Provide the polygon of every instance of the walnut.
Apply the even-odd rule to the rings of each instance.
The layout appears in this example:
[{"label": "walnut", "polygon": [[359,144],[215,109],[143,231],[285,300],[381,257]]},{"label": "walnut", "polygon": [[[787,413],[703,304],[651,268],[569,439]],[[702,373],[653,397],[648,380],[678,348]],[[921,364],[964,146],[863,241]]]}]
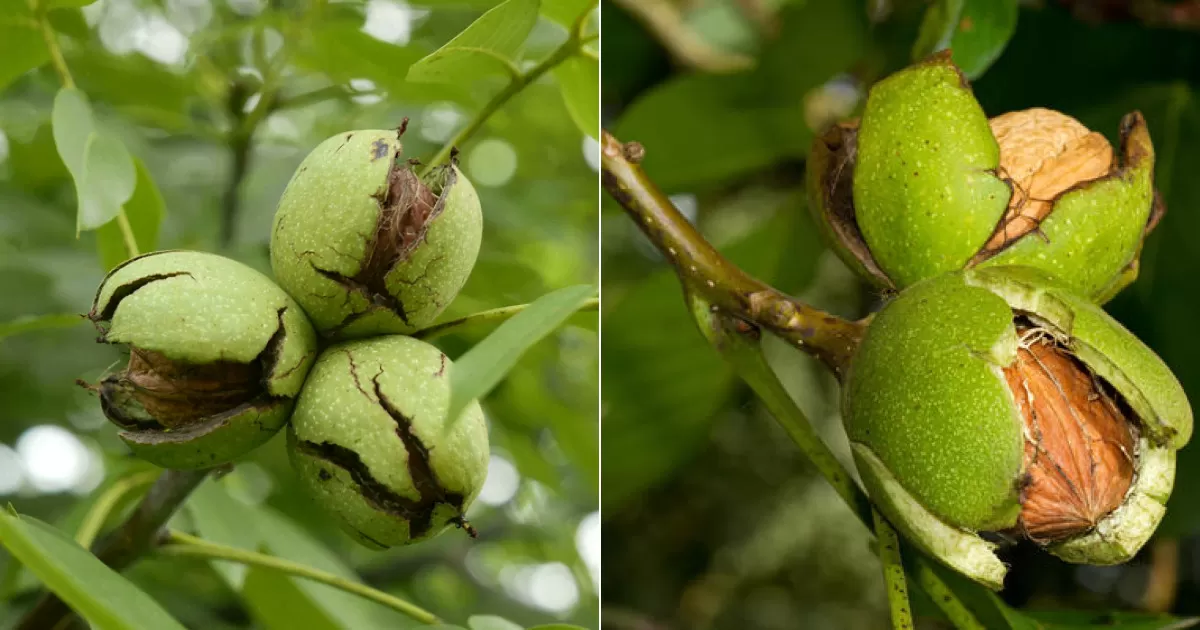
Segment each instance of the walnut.
[{"label": "walnut", "polygon": [[1111,393],[1084,366],[1055,344],[1045,332],[1037,328],[1025,330],[1016,362],[1003,370],[1024,421],[1024,454],[1026,477],[1022,492],[1021,528],[1030,539],[1043,543],[1076,535],[1091,529],[1124,501],[1134,476],[1134,440],[1132,425]]},{"label": "walnut", "polygon": [[1013,189],[1006,214],[979,255],[985,257],[1037,228],[1038,224],[1050,213],[1056,197],[1072,187],[1107,175],[1113,169],[1113,149],[1102,134],[1091,131],[1072,117],[1049,109],[1035,108],[1004,114],[991,119],[989,123],[1000,149],[999,176],[1009,182]]}]

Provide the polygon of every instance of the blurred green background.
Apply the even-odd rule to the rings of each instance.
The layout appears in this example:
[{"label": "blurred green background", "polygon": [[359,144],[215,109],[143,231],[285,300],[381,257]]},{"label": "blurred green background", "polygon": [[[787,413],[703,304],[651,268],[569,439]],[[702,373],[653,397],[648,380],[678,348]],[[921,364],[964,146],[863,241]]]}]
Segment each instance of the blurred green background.
[{"label": "blurred green background", "polygon": [[[99,126],[118,136],[146,166],[166,204],[157,247],[221,252],[267,272],[269,227],[279,194],[308,150],[330,135],[350,129],[396,127],[404,116],[412,118],[404,142],[408,155],[428,158],[503,86],[500,78],[464,85],[414,85],[403,81],[409,65],[442,45],[497,2],[376,0],[328,3],[319,19],[304,18],[307,2],[264,0],[98,0],[86,7],[55,10],[51,15],[68,67],[91,101]],[[476,542],[456,531],[413,548],[374,552],[358,547],[301,493],[288,468],[281,435],[222,478],[203,487],[178,515],[174,526],[189,529],[234,524],[229,535],[243,543],[330,569],[357,571],[370,585],[403,596],[460,625],[472,614],[498,614],[527,626],[559,620],[596,627],[599,560],[597,392],[598,360],[596,314],[584,312],[530,351],[484,403],[494,449],[488,484],[468,515],[482,534]],[[117,478],[148,467],[131,459],[89,394],[73,384],[77,377],[93,381],[123,360],[120,350],[95,343],[96,332],[79,320],[65,327],[13,335],[1,324],[36,315],[86,312],[104,272],[94,232],[75,236],[76,193],[50,133],[50,114],[59,79],[48,64],[32,72],[9,72],[34,45],[22,39],[23,0],[0,1],[0,332],[0,501],[72,532],[95,496]],[[552,74],[524,89],[461,148],[460,163],[479,191],[485,214],[484,248],[468,285],[443,318],[530,301],[554,289],[597,279],[597,146],[573,122]],[[147,558],[127,574],[191,628],[399,628],[411,623],[388,610],[326,588],[232,567],[217,571],[200,560]],[[0,550],[0,627],[7,627],[34,601],[38,583]],[[564,3],[548,2],[526,46],[524,60],[539,61],[566,38]],[[437,341],[452,358],[460,355],[488,331],[477,330]],[[257,124],[246,124],[266,92],[271,100]]]},{"label": "blurred green background", "polygon": [[[690,323],[675,276],[623,212],[609,199],[602,206],[603,313],[603,626],[612,630],[889,627],[881,574],[868,533]],[[687,2],[604,0],[603,124],[621,140],[644,143],[646,171],[725,254],[763,280],[842,316],[858,318],[878,306],[878,298],[825,249],[809,219],[803,190],[804,160],[815,131],[859,112],[871,83],[911,62],[924,14],[960,3],[909,0],[695,0]],[[972,52],[975,92],[989,116],[1039,105],[1062,110],[1115,141],[1121,114],[1139,108],[1147,117],[1158,155],[1156,182],[1169,211],[1146,245],[1141,278],[1107,308],[1159,352],[1180,378],[1193,401],[1200,401],[1200,291],[1200,248],[1193,243],[1200,231],[1200,118],[1200,13],[1197,2],[1109,1],[967,2],[965,17],[950,24],[954,48]],[[1110,627],[1130,618],[1110,611],[1150,611],[1200,615],[1200,538],[1200,450],[1194,445],[1181,451],[1175,492],[1158,535],[1134,561],[1118,567],[1069,566],[1027,544],[1009,548],[1002,557],[1013,566],[1003,600],[1028,612],[1021,623],[984,619],[988,627]],[[776,340],[768,340],[767,355],[797,401],[849,466],[837,408],[837,386],[820,366]],[[922,627],[948,627],[919,596],[914,602]],[[1138,628],[1166,627],[1168,622],[1144,621]]]}]

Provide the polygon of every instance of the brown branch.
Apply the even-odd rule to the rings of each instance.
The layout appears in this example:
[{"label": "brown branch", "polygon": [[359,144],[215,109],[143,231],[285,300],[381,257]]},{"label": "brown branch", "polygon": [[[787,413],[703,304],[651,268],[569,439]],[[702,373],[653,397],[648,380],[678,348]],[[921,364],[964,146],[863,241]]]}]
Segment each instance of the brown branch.
[{"label": "brown branch", "polygon": [[[98,541],[92,548],[95,555],[108,566],[118,571],[124,569],[153,548],[164,525],[212,469],[201,470],[168,470],[161,475],[132,513],[122,524]],[[52,593],[46,591],[13,630],[54,630],[67,627],[71,611],[62,600]]]},{"label": "brown branch", "polygon": [[676,270],[686,291],[702,297],[715,310],[720,310],[758,325],[819,359],[839,377],[843,376],[864,329],[861,324],[842,319],[804,304],[752,277],[731,263],[712,247],[646,175],[640,165],[645,150],[637,143],[623,144],[604,130],[602,141],[602,180],[604,188],[625,210]]}]

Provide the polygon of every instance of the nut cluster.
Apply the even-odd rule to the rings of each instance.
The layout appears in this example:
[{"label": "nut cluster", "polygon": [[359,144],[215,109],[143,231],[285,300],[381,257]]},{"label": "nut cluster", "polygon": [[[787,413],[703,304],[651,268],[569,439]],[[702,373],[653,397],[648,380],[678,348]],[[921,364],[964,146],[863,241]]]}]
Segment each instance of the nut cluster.
[{"label": "nut cluster", "polygon": [[474,265],[480,243],[482,222],[479,202],[469,181],[451,163],[418,175],[419,164],[404,158],[398,129],[350,131],[323,141],[301,164],[280,200],[270,243],[275,281],[239,263],[213,254],[177,251],[158,252],[136,258],[113,270],[102,283],[89,315],[102,332],[101,341],[128,347],[128,365],[95,385],[105,415],[122,429],[120,436],[137,455],[166,468],[204,468],[230,462],[265,442],[287,424],[290,459],[303,486],[358,540],[377,549],[432,537],[454,524],[474,534],[463,515],[483,485],[489,455],[487,430],[477,401],[455,418],[449,418],[449,359],[432,345],[403,335],[429,324],[457,295]]}]

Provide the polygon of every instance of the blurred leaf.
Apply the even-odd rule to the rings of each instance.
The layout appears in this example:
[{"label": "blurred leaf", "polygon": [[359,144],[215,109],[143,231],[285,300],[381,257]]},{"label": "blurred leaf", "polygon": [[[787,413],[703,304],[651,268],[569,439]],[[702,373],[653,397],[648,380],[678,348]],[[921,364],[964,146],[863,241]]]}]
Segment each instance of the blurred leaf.
[{"label": "blurred leaf", "polygon": [[82,324],[86,320],[78,314],[70,313],[45,315],[29,316],[6,322],[0,322],[0,340],[10,336],[27,332],[70,327]]},{"label": "blurred leaf", "polygon": [[588,630],[580,626],[568,624],[545,624],[543,625],[533,626],[528,629],[530,630]]},{"label": "blurred leaf", "polygon": [[321,72],[336,82],[344,84],[355,78],[367,78],[391,92],[403,95],[405,99],[418,98],[425,100],[438,97],[437,92],[424,87],[418,94],[403,82],[404,71],[421,57],[421,51],[415,46],[398,46],[376,39],[361,31],[361,20],[329,20],[316,25],[308,38],[301,45],[297,53],[297,61],[300,65]]},{"label": "blurred leaf", "polygon": [[451,400],[447,417],[455,420],[470,401],[484,397],[512,368],[528,348],[554,331],[596,293],[595,287],[588,285],[578,285],[561,289],[543,296],[506,322],[455,362],[451,374]]},{"label": "blurred leaf", "polygon": [[333,622],[327,613],[313,600],[300,593],[293,578],[278,572],[258,567],[250,567],[245,575],[241,593],[254,619],[266,630],[289,630],[302,627],[307,630],[345,630],[345,626]]},{"label": "blurred leaf", "polygon": [[44,7],[49,10],[65,8],[79,8],[93,4],[96,0],[42,0]]},{"label": "blurred leaf", "polygon": [[4,90],[17,78],[29,71],[39,67],[50,60],[50,55],[42,36],[31,17],[27,18],[30,22],[28,26],[17,21],[25,17],[18,13],[16,15],[0,17],[0,90]]},{"label": "blurred leaf", "polygon": [[498,616],[488,615],[477,615],[469,617],[468,622],[469,630],[525,630],[522,626]]},{"label": "blurred leaf", "polygon": [[572,27],[584,10],[593,4],[593,0],[547,0],[542,3],[540,11],[543,16],[565,27]]},{"label": "blurred leaf", "polygon": [[506,75],[517,66],[517,55],[537,20],[539,0],[507,0],[486,13],[442,47],[411,66],[407,74],[407,81],[418,83],[444,83],[471,82],[487,76]]},{"label": "blurred leaf", "polygon": [[40,521],[0,509],[0,542],[53,592],[99,630],[143,630],[150,627],[159,630],[184,630],[182,626],[167,613],[150,597],[61,532]]},{"label": "blurred leaf", "polygon": [[86,39],[90,33],[88,25],[81,11],[77,9],[61,9],[50,12],[47,16],[47,18],[53,28],[60,33],[64,34],[77,39]]},{"label": "blurred leaf", "polygon": [[783,159],[804,157],[814,135],[804,119],[804,99],[807,94],[850,66],[863,52],[867,23],[860,6],[837,2],[809,2],[800,7],[790,7],[782,12],[783,32],[764,54],[757,69],[730,75],[687,74],[667,80],[643,95],[624,112],[613,130],[622,141],[639,141],[648,149],[644,167],[657,184],[669,192],[708,189],[769,166]]},{"label": "blurred leaf", "polygon": [[[295,619],[293,607],[299,604],[303,610],[312,609],[321,612],[315,619],[326,619],[330,627],[351,630],[366,628],[405,627],[408,619],[397,612],[354,595],[329,586],[294,577],[284,577],[283,580],[291,584],[294,591],[284,598],[278,595],[289,590],[277,580],[261,576],[255,577],[253,569],[247,576],[243,591],[243,595],[258,617],[270,628],[281,630],[291,630],[298,627],[309,628],[308,622],[289,625],[283,621]],[[257,528],[261,545],[271,554],[310,566],[345,578],[361,581],[358,575],[335,554],[287,518],[269,508],[263,507],[255,510],[252,525]],[[274,619],[279,625],[267,622]]]},{"label": "blurred leaf", "polygon": [[953,60],[960,66],[967,78],[973,80],[981,76],[1003,51],[1016,29],[1018,6],[1016,0],[938,0],[927,8],[918,37],[914,44],[912,54],[913,60],[920,60],[935,52],[951,49]]},{"label": "blurred leaf", "polygon": [[567,108],[572,118],[585,134],[594,138],[598,137],[600,125],[599,118],[599,60],[582,54],[577,54],[559,64],[554,72],[557,79]]},{"label": "blurred leaf", "polygon": [[1025,627],[1049,630],[1080,630],[1100,628],[1115,628],[1123,630],[1181,630],[1194,627],[1200,622],[1200,618],[1191,617],[1183,618],[1162,614],[1155,614],[1135,612],[1057,611],[1031,611],[1019,612],[1009,609],[1016,618],[1024,618],[1013,625],[1014,629],[1021,630]]},{"label": "blurred leaf", "polygon": [[732,390],[732,372],[699,334],[685,307],[677,276],[665,268],[655,272],[626,293],[604,318],[601,366],[605,403],[601,424],[602,511],[612,509],[661,480],[703,443],[716,412]]},{"label": "blurred leaf", "polygon": [[54,139],[59,154],[75,182],[78,203],[77,230],[93,230],[114,219],[134,192],[137,176],[131,156],[121,141],[96,129],[90,106],[82,92],[71,88],[62,88],[56,97],[52,115]]},{"label": "blurred leaf", "polygon": [[[230,546],[253,550],[259,549],[260,538],[255,527],[246,525],[254,522],[254,510],[230,496],[221,480],[210,478],[195,490],[186,503],[186,507],[191,516],[198,535],[207,540]],[[212,566],[235,592],[242,590],[247,570],[245,565],[217,560],[211,560]]]},{"label": "blurred leaf", "polygon": [[[144,164],[139,158],[133,157],[136,174],[136,185],[132,196],[123,207],[141,254],[156,250],[159,227],[165,214],[165,203],[158,188]],[[124,237],[115,219],[97,229],[97,245],[104,270],[109,271],[132,256],[127,250]]]}]

